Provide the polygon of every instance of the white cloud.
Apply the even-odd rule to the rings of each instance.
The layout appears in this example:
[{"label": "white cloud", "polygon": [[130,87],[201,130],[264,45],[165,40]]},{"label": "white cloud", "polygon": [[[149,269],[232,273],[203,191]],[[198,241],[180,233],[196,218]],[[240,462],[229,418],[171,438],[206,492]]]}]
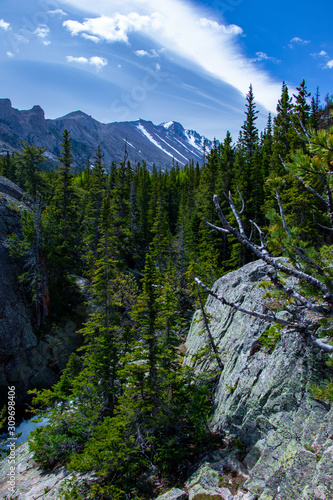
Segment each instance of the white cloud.
[{"label": "white cloud", "polygon": [[161,20],[159,15],[154,13],[150,16],[142,16],[134,12],[127,15],[116,14],[114,17],[101,16],[96,18],[87,18],[83,23],[73,20],[64,21],[63,25],[70,31],[72,35],[82,34],[86,36],[89,35],[103,39],[109,42],[121,42],[128,43],[128,33],[135,31],[143,31],[156,28],[160,25]]},{"label": "white cloud", "polygon": [[243,32],[242,28],[238,26],[233,24],[229,25],[226,25],[220,24],[215,21],[210,20],[205,18],[201,18],[199,21],[199,24],[201,27],[211,29],[212,31],[221,32],[224,34],[229,35],[241,35],[244,33]]},{"label": "white cloud", "polygon": [[48,35],[50,31],[50,29],[45,25],[41,26],[39,26],[34,32],[35,35],[41,38],[46,38]]},{"label": "white cloud", "polygon": [[83,56],[77,57],[71,56],[67,56],[67,61],[68,63],[72,63],[72,62],[86,65],[90,65],[95,66],[98,71],[103,67],[107,65],[108,63],[107,59],[100,57],[96,56],[88,58],[87,58]]},{"label": "white cloud", "polygon": [[95,66],[98,70],[107,65],[108,63],[107,59],[102,57],[94,56],[89,59],[89,64]]},{"label": "white cloud", "polygon": [[333,59],[331,60],[329,60],[326,65],[326,68],[332,69],[333,67]]},{"label": "white cloud", "polygon": [[327,58],[328,56],[327,52],[323,50],[318,53],[311,53],[310,55],[315,58],[322,57]]},{"label": "white cloud", "polygon": [[86,39],[95,42],[93,43],[98,43],[100,40],[100,38],[96,36],[85,34],[87,33],[83,33],[82,36],[82,37]]},{"label": "white cloud", "polygon": [[61,17],[69,15],[67,13],[62,10],[62,9],[59,8],[54,10],[50,10],[46,13],[49,14],[53,16],[53,15],[57,15]]},{"label": "white cloud", "polygon": [[14,55],[12,52],[8,51],[7,51],[6,55],[9,57],[13,57]]},{"label": "white cloud", "polygon": [[0,19],[0,28],[4,29],[6,31],[10,29],[10,25],[7,21],[6,23],[3,19]]},{"label": "white cloud", "polygon": [[294,37],[290,40],[289,47],[292,48],[296,45],[305,45],[310,43],[310,41],[309,40],[305,40],[298,37]]},{"label": "white cloud", "polygon": [[138,50],[136,50],[135,53],[137,56],[142,57],[146,56],[147,57],[154,58],[159,57],[159,56],[158,52],[154,49],[153,49],[149,51],[144,50],[140,49]]},{"label": "white cloud", "polygon": [[250,83],[252,83],[256,100],[270,110],[275,111],[277,101],[281,93],[281,82],[274,81],[264,69],[258,67],[255,61],[248,61],[238,43],[238,36],[244,34],[240,26],[223,24],[213,20],[207,19],[202,8],[184,0],[116,0],[93,0],[62,0],[70,6],[87,12],[90,17],[81,22],[74,20],[67,21],[63,24],[73,35],[83,34],[95,36],[107,42],[120,42],[129,43],[129,34],[135,31],[151,39],[157,44],[166,48],[168,54],[178,55],[182,61],[203,74],[208,73],[217,79],[231,85],[237,89],[245,96],[248,92]]},{"label": "white cloud", "polygon": [[259,51],[260,52],[256,52],[256,56],[258,56],[254,59],[252,59],[253,62],[267,60],[265,61],[270,61],[275,63],[279,63],[282,62],[278,59],[274,57],[270,56],[269,57],[266,53]]},{"label": "white cloud", "polygon": [[52,41],[48,40],[47,41],[48,34],[49,36],[50,31],[49,27],[45,25],[40,25],[33,33],[33,35],[35,35],[42,40],[42,43],[46,46],[50,45]]}]

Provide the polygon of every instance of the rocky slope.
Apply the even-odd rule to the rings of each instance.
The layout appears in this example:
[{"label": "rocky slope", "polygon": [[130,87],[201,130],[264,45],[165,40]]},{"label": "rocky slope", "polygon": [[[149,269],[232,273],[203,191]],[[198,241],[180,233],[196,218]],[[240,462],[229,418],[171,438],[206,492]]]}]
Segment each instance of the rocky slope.
[{"label": "rocky slope", "polygon": [[[262,321],[231,310],[211,297],[207,300],[206,311],[212,316],[211,331],[217,345],[224,368],[220,374],[215,399],[215,407],[211,425],[214,431],[226,436],[229,440],[235,438],[242,450],[239,454],[246,472],[243,492],[248,491],[250,498],[262,500],[328,500],[333,498],[333,410],[326,404],[313,398],[310,388],[312,384],[317,384],[332,376],[324,362],[325,355],[307,344],[299,333],[283,332],[273,352],[261,346],[259,339],[268,326]],[[215,282],[214,289],[218,293],[248,309],[262,311],[261,299],[263,292],[258,286],[258,282],[265,280],[268,266],[257,260]],[[200,333],[200,324],[193,322],[187,341],[187,362],[191,364],[191,359],[202,345],[203,337]],[[218,471],[223,478],[223,467],[219,457],[215,460],[209,460],[210,468]],[[212,367],[208,359],[196,368],[208,372]],[[222,494],[214,498],[243,498],[242,489],[236,496]],[[198,319],[201,312],[197,312],[193,320]]]},{"label": "rocky slope", "polygon": [[206,141],[206,152],[210,150],[212,143],[194,131],[185,129],[178,122],[172,122],[156,125],[149,121],[139,120],[132,122],[117,122],[106,124],[101,123],[81,111],[76,111],[57,119],[45,119],[44,112],[40,106],[35,106],[30,110],[21,111],[13,108],[9,99],[0,99],[0,153],[22,149],[21,140],[47,149],[46,155],[50,166],[57,162],[61,152],[62,135],[65,128],[71,131],[74,166],[79,169],[84,169],[88,161],[93,164],[93,158],[99,144],[104,155],[105,168],[109,169],[112,161],[120,162],[124,160],[125,142],[127,146],[128,160],[134,165],[138,162],[146,162],[149,169],[154,164],[159,168],[170,168],[173,162],[183,166],[190,160],[201,163],[203,159],[203,145]]},{"label": "rocky slope", "polygon": [[56,331],[51,330],[42,338],[34,329],[34,324],[30,301],[27,292],[20,283],[18,278],[24,271],[23,262],[10,257],[7,239],[8,235],[13,233],[20,234],[20,215],[22,209],[29,209],[22,201],[23,192],[18,186],[4,178],[0,176],[0,325],[0,408],[7,402],[8,386],[15,385],[16,397],[16,404],[21,407],[25,402],[27,397],[26,390],[36,388],[49,387],[58,380],[58,372],[64,368],[71,353],[80,345],[81,337],[77,332],[78,324],[71,320],[64,322],[64,326]]},{"label": "rocky slope", "polygon": [[[201,458],[193,469],[184,488],[175,488],[160,496],[160,500],[331,500],[333,496],[333,409],[313,397],[310,387],[332,376],[324,364],[325,355],[309,346],[300,334],[283,332],[274,350],[270,351],[262,346],[259,340],[268,325],[261,321],[230,310],[214,299],[209,298],[205,308],[211,316],[211,331],[217,345],[224,368],[219,370],[216,363],[208,358],[193,362],[193,356],[197,354],[204,345],[205,337],[199,322],[200,312],[196,312],[186,343],[187,348],[186,363],[195,365],[198,370],[215,377],[218,372],[218,381],[211,425],[213,431],[219,436],[221,447]],[[258,283],[266,278],[268,267],[262,261],[257,261],[225,276],[215,283],[214,291],[247,308],[261,311],[263,290],[258,287]],[[24,447],[19,459],[21,500],[42,478],[31,456]],[[60,498],[54,475],[43,475],[43,481],[38,488],[38,499]],[[68,473],[63,469],[55,472],[62,478]],[[41,486],[50,488],[45,493]],[[0,476],[4,477],[4,465]]]}]

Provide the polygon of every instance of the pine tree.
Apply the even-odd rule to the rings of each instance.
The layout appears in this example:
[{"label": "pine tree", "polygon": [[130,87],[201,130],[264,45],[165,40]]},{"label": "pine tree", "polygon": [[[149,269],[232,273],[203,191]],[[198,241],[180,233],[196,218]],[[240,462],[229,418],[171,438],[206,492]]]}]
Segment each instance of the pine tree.
[{"label": "pine tree", "polygon": [[277,106],[277,114],[274,119],[273,130],[273,145],[272,158],[270,170],[272,176],[283,175],[285,173],[281,159],[285,161],[287,159],[291,149],[290,137],[291,125],[291,113],[293,108],[292,104],[292,100],[289,96],[288,88],[283,81],[281,97]]},{"label": "pine tree", "polygon": [[37,147],[26,142],[22,142],[23,149],[22,153],[16,153],[16,163],[18,183],[27,193],[34,197],[37,195],[37,188],[41,192],[42,184],[42,178],[40,166],[45,160],[43,154],[46,150],[46,148]]},{"label": "pine tree", "polygon": [[74,281],[72,277],[73,273],[80,271],[82,266],[81,255],[82,240],[81,229],[81,220],[79,206],[79,199],[77,191],[73,185],[72,176],[70,172],[72,159],[71,148],[71,141],[69,132],[65,130],[63,136],[63,147],[61,161],[55,181],[54,192],[49,205],[42,213],[42,221],[43,231],[45,238],[45,258],[46,264],[49,274],[49,281],[51,296],[56,303],[61,307],[65,307],[67,300],[66,295],[74,292],[75,288]]}]

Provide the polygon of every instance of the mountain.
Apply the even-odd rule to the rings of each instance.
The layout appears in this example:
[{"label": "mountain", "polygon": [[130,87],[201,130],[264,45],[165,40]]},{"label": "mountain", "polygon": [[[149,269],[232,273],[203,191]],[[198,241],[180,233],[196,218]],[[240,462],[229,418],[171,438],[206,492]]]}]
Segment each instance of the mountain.
[{"label": "mountain", "polygon": [[40,106],[35,106],[30,110],[20,110],[13,108],[10,99],[0,99],[0,155],[7,151],[20,150],[22,141],[46,148],[45,156],[52,162],[57,162],[61,152],[62,135],[65,128],[70,131],[72,139],[72,149],[74,166],[79,169],[83,169],[88,161],[92,163],[94,155],[99,144],[104,154],[104,163],[108,169],[112,161],[119,162],[123,160],[126,146],[129,161],[133,164],[145,161],[148,167],[155,165],[164,169],[171,167],[174,162],[183,166],[191,160],[202,163],[203,159],[203,146],[206,142],[206,152],[210,151],[213,143],[193,130],[185,130],[180,123],[172,121],[155,125],[151,122],[140,119],[132,122],[118,122],[103,124],[81,111],[76,111],[56,119],[45,119],[44,112]]}]

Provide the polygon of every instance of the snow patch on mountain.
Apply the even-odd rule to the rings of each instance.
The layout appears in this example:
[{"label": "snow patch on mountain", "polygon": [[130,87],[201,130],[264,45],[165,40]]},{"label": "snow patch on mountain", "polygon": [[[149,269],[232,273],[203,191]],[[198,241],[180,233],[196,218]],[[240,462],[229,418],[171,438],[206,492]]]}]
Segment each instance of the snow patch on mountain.
[{"label": "snow patch on mountain", "polygon": [[172,121],[168,121],[170,122],[167,122],[160,125],[162,126],[166,129],[168,130],[173,124],[174,122]]},{"label": "snow patch on mountain", "polygon": [[163,139],[157,134],[157,137],[162,141],[170,148],[174,150],[179,156],[183,157],[186,161],[187,163],[188,159],[175,148],[168,143],[168,142]]},{"label": "snow patch on mountain", "polygon": [[168,155],[173,158],[173,155],[164,149],[149,133],[141,124],[138,124],[137,127],[143,135],[145,135],[149,140],[151,142],[157,147],[162,150],[162,151]]},{"label": "snow patch on mountain", "polygon": [[188,141],[191,146],[199,150],[200,151],[202,151],[203,147],[202,142],[198,143],[196,139],[192,133],[188,130],[186,130],[185,133]]}]

